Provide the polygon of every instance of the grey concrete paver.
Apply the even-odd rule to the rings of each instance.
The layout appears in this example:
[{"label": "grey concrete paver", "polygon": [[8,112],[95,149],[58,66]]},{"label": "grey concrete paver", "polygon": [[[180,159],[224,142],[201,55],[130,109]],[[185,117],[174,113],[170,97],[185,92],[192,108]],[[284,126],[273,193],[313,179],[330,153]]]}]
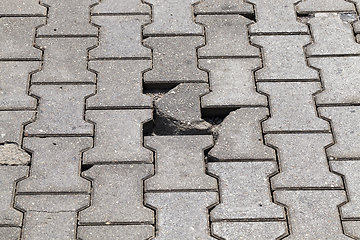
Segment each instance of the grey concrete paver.
[{"label": "grey concrete paver", "polygon": [[20,237],[21,232],[21,228],[17,227],[0,227],[0,235],[2,238],[2,240],[18,240]]},{"label": "grey concrete paver", "polygon": [[251,37],[251,42],[262,47],[263,57],[263,68],[257,71],[255,76],[257,81],[263,81],[267,80],[269,81],[284,80],[282,81],[291,80],[313,80],[319,78],[317,71],[307,66],[303,47],[309,43],[310,43],[310,36],[306,35],[275,35],[273,36],[255,36]]},{"label": "grey concrete paver", "polygon": [[197,15],[220,14],[253,14],[254,12],[253,6],[243,0],[206,0],[208,1],[203,1],[198,4],[197,3],[194,7],[196,16]]},{"label": "grey concrete paver", "polygon": [[142,72],[151,68],[151,62],[148,60],[108,60],[106,61],[93,61],[89,62],[89,68],[97,72],[97,90],[95,95],[88,98],[87,101],[87,108],[93,109],[94,108],[102,108],[106,109],[117,108],[152,108],[152,98],[143,94],[142,79]]},{"label": "grey concrete paver", "polygon": [[272,202],[271,198],[269,176],[277,171],[277,165],[275,161],[266,161],[262,162],[212,162],[208,164],[208,168],[209,172],[219,177],[220,197],[221,201],[210,213],[212,221],[248,219],[263,219],[268,218],[273,219],[277,218],[281,219],[285,219],[284,209],[280,206]]},{"label": "grey concrete paver", "polygon": [[304,0],[297,4],[296,7],[296,11],[301,14],[306,14],[320,12],[347,12],[345,13],[351,12],[355,12],[355,8],[353,3],[345,0],[328,0],[325,5],[324,2],[320,0]]},{"label": "grey concrete paver", "polygon": [[312,17],[309,21],[311,31],[314,39],[314,43],[306,47],[306,51],[309,56],[345,55],[349,55],[360,54],[360,46],[355,40],[352,27],[350,23],[343,20],[340,14],[332,13],[317,13],[313,19]]},{"label": "grey concrete paver", "polygon": [[92,203],[90,207],[80,212],[79,217],[80,224],[87,223],[97,224],[102,223],[110,224],[115,223],[123,223],[127,224],[136,223],[145,223],[152,224],[154,220],[154,214],[152,210],[143,205],[143,193],[142,180],[152,174],[153,170],[153,165],[149,164],[120,164],[116,165],[96,165],[83,173],[84,176],[92,179],[93,188],[92,199]]},{"label": "grey concrete paver", "polygon": [[38,111],[36,120],[25,127],[25,132],[34,135],[60,135],[83,134],[89,135],[93,134],[93,124],[84,121],[83,117],[85,97],[88,96],[94,92],[94,86],[88,85],[33,85],[30,89],[30,93],[40,97]]},{"label": "grey concrete paver", "polygon": [[320,90],[320,83],[314,82],[262,82],[258,84],[258,89],[263,92],[269,95],[269,98],[271,117],[263,123],[263,130],[266,132],[301,131],[329,131],[329,123],[317,116],[316,108],[312,94],[313,94]]},{"label": "grey concrete paver", "polygon": [[206,40],[200,36],[178,36],[176,37],[165,37],[157,38],[151,37],[144,40],[144,45],[153,49],[153,70],[144,73],[144,84],[174,84],[188,82],[207,82],[207,73],[199,69],[197,65],[196,48],[204,44]]},{"label": "grey concrete paver", "polygon": [[199,25],[195,24],[193,17],[193,9],[192,5],[201,1],[197,0],[182,0],[184,1],[170,0],[165,1],[157,0],[145,0],[144,2],[152,5],[152,16],[153,20],[151,24],[144,27],[144,35],[161,35],[202,34],[204,29]]},{"label": "grey concrete paver", "polygon": [[31,169],[29,177],[18,183],[17,188],[17,193],[30,192],[34,193],[39,192],[90,192],[90,181],[80,177],[80,171],[81,151],[91,147],[92,145],[92,138],[37,138],[33,137],[31,138],[25,138],[24,141],[23,146],[32,152]]},{"label": "grey concrete paver", "polygon": [[23,124],[29,122],[34,118],[35,114],[33,111],[0,111],[0,143],[9,142],[16,143],[20,146],[23,134]]},{"label": "grey concrete paver", "polygon": [[89,52],[91,60],[93,58],[129,58],[133,57],[140,58],[151,58],[151,50],[143,46],[141,37],[142,25],[150,22],[150,16],[144,15],[137,16],[130,15],[132,16],[124,15],[126,16],[117,15],[113,16],[92,16],[92,22],[100,27],[99,34],[99,46]]},{"label": "grey concrete paver", "polygon": [[6,143],[1,145],[0,146],[0,165],[7,165],[11,166],[24,165],[28,165],[30,162],[30,156],[27,152],[20,148],[17,144],[13,143]]},{"label": "grey concrete paver", "polygon": [[265,142],[270,145],[276,147],[278,152],[280,173],[271,178],[272,188],[279,188],[338,188],[343,187],[343,183],[341,177],[330,172],[325,151],[325,147],[332,143],[332,134],[269,134],[265,136]]},{"label": "grey concrete paver", "polygon": [[102,0],[98,5],[94,6],[92,10],[92,14],[96,15],[117,14],[150,14],[151,10],[149,5],[145,4],[140,0]]},{"label": "grey concrete paver", "polygon": [[299,22],[297,22],[295,8],[294,4],[300,1],[296,0],[287,0],[283,1],[271,0],[246,0],[249,2],[255,4],[255,12],[257,16],[257,20],[256,24],[250,26],[250,34],[265,34],[288,33],[307,33],[308,29],[306,25]]},{"label": "grey concrete paver", "polygon": [[132,239],[133,240],[141,240],[148,239],[154,235],[154,231],[153,226],[149,225],[130,225],[126,226],[122,225],[111,225],[107,226],[78,226],[78,233],[79,239],[86,240],[101,240],[109,238],[111,239],[124,240]]},{"label": "grey concrete paver", "polygon": [[240,59],[200,59],[199,64],[200,68],[205,69],[209,71],[209,79],[211,92],[202,97],[201,100],[202,108],[206,109],[207,108],[213,109],[218,108],[230,108],[246,106],[267,106],[267,97],[256,92],[255,82],[252,71],[261,65],[260,58],[255,58],[251,59],[247,58],[242,58]]},{"label": "grey concrete paver", "polygon": [[7,2],[3,2],[1,5],[0,16],[45,16],[46,14],[46,7],[40,5],[38,0],[13,0],[15,1]]},{"label": "grey concrete paver", "polygon": [[167,193],[149,193],[145,194],[145,202],[153,206],[157,209],[157,234],[153,240],[159,240],[174,239],[178,238],[186,240],[196,239],[215,240],[216,238],[210,236],[210,232],[208,226],[208,212],[207,208],[217,202],[217,194],[214,192],[171,192]]},{"label": "grey concrete paver", "polygon": [[152,190],[217,190],[217,183],[216,179],[206,174],[205,169],[204,150],[212,146],[213,143],[212,136],[206,135],[190,135],[188,136],[161,136],[145,137],[145,145],[155,151],[156,160],[155,161],[155,175],[145,181],[145,188],[147,191]]},{"label": "grey concrete paver", "polygon": [[[149,163],[153,161],[153,154],[150,150],[143,147],[142,138],[142,124],[150,120],[152,116],[152,110],[148,109],[138,109],[136,110],[114,110],[110,111],[102,110],[96,110],[86,111],[86,119],[87,119],[96,123],[95,128],[94,147],[88,151],[84,153],[83,163],[87,164],[102,163],[133,162],[147,162]],[[105,152],[102,150],[106,149]]]},{"label": "grey concrete paver", "polygon": [[[340,218],[338,212],[337,206],[344,202],[346,199],[344,191],[275,191],[274,196],[275,200],[288,206],[289,212],[290,234],[286,239],[296,239],[311,240],[315,239],[324,240],[339,240],[352,239],[344,235],[341,226]],[[315,200],[317,204],[313,204]]]},{"label": "grey concrete paver", "polygon": [[40,0],[40,3],[48,7],[47,20],[47,24],[39,28],[37,32],[38,36],[70,36],[83,35],[87,36],[91,35],[96,36],[97,34],[97,28],[90,24],[90,6],[98,2],[95,0],[80,0],[72,1],[71,4],[64,1],[48,0]]},{"label": "grey concrete paver", "polygon": [[360,221],[343,221],[343,223],[344,233],[352,237],[354,237],[354,239],[360,239]]},{"label": "grey concrete paver", "polygon": [[95,74],[87,70],[87,48],[94,46],[96,43],[96,38],[41,38],[36,40],[36,44],[44,49],[44,63],[42,67],[42,70],[34,74],[31,81],[33,83],[67,83],[74,82],[91,83],[95,82]]},{"label": "grey concrete paver", "polygon": [[241,108],[230,113],[216,130],[218,134],[215,146],[210,150],[209,155],[211,157],[220,160],[262,160],[264,159],[271,160],[275,159],[275,151],[269,147],[265,146],[263,143],[263,137],[262,137],[260,121],[264,119],[268,116],[268,109],[264,108]]},{"label": "grey concrete paver", "polygon": [[254,22],[240,15],[201,15],[196,17],[196,21],[204,25],[206,34],[206,45],[198,50],[199,52],[199,57],[206,57],[211,56],[212,58],[218,56],[225,57],[258,57],[260,53],[259,49],[255,47],[250,45],[247,30],[247,25]]},{"label": "grey concrete paver", "polygon": [[27,92],[29,83],[29,73],[36,70],[40,68],[40,63],[36,62],[0,62],[0,110],[11,109],[35,109],[36,105],[36,99],[29,96]]}]

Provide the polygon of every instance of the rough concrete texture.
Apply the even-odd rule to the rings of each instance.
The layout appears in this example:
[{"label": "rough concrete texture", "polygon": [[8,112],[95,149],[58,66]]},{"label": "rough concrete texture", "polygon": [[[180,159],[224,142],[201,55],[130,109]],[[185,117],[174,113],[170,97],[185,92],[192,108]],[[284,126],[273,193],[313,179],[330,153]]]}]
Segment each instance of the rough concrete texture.
[{"label": "rough concrete texture", "polygon": [[83,0],[67,1],[45,0],[2,0],[0,4],[0,240],[240,240],[327,240],[360,239],[360,124],[360,44],[360,0]]}]

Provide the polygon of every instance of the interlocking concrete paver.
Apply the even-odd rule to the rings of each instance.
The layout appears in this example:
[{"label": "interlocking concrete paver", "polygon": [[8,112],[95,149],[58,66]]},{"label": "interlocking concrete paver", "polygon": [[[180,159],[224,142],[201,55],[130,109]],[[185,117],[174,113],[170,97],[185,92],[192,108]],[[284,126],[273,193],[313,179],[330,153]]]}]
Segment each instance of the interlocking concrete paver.
[{"label": "interlocking concrete paver", "polygon": [[258,89],[263,92],[269,95],[271,118],[267,120],[263,123],[263,130],[266,132],[293,131],[329,131],[329,123],[318,117],[314,101],[312,94],[320,90],[320,83],[310,82],[262,82],[258,84]]},{"label": "interlocking concrete paver", "polygon": [[95,95],[87,98],[87,108],[103,108],[107,109],[114,108],[152,108],[152,98],[142,93],[143,92],[142,83],[142,71],[151,68],[151,62],[147,60],[108,60],[106,61],[93,61],[89,62],[89,68],[95,70],[97,73],[97,91]]},{"label": "interlocking concrete paver", "polygon": [[360,221],[343,221],[343,223],[344,233],[350,236],[355,238],[356,239],[360,239]]},{"label": "interlocking concrete paver", "polygon": [[189,136],[161,136],[145,137],[145,145],[155,151],[156,158],[155,165],[155,175],[145,181],[145,188],[147,191],[152,190],[217,190],[217,183],[216,179],[206,174],[205,169],[204,150],[212,146],[213,143],[212,136],[204,135],[191,135]]},{"label": "interlocking concrete paver", "polygon": [[209,71],[209,79],[211,92],[202,97],[201,100],[202,108],[208,108],[212,109],[219,108],[229,108],[247,106],[267,106],[267,97],[256,92],[255,82],[253,76],[253,70],[260,66],[260,59],[256,58],[253,59],[243,58],[241,59],[200,59],[199,64],[200,68],[205,69]]},{"label": "interlocking concrete paver", "polygon": [[354,4],[345,0],[330,0],[326,1],[326,5],[322,0],[303,0],[298,4],[296,6],[296,11],[301,14],[306,14],[320,12],[354,12],[355,10]]},{"label": "interlocking concrete paver", "polygon": [[319,109],[319,114],[331,120],[333,131],[335,138],[335,145],[330,146],[327,150],[328,158],[343,159],[360,159],[360,152],[358,148],[358,144],[360,137],[359,127],[360,107],[358,106],[350,106],[348,107],[320,108]]},{"label": "interlocking concrete paver", "polygon": [[143,147],[142,138],[142,124],[150,120],[152,116],[152,110],[148,109],[139,110],[114,110],[110,111],[102,110],[96,110],[86,111],[86,118],[96,123],[95,128],[94,148],[84,153],[84,157],[83,162],[87,164],[100,163],[133,162],[152,162],[153,158],[153,154],[150,150]]},{"label": "interlocking concrete paver", "polygon": [[96,165],[83,173],[83,175],[91,179],[93,184],[92,205],[88,208],[80,212],[79,218],[81,223],[87,222],[90,223],[105,223],[109,224],[114,223],[127,223],[142,222],[153,223],[154,214],[152,210],[143,206],[143,193],[142,180],[152,174],[153,165],[147,164],[119,164],[117,165]]},{"label": "interlocking concrete paver", "polygon": [[94,92],[94,86],[88,85],[32,85],[29,91],[40,98],[36,122],[31,123],[25,127],[25,132],[34,135],[63,135],[82,134],[93,135],[93,124],[84,121],[83,117],[85,97],[88,96]]},{"label": "interlocking concrete paver", "polygon": [[30,176],[17,184],[17,192],[90,192],[90,182],[80,177],[80,169],[81,151],[82,151],[92,146],[92,138],[33,138],[24,138],[24,147],[32,152],[31,169]]},{"label": "interlocking concrete paver", "polygon": [[145,4],[140,0],[102,0],[98,5],[94,6],[92,10],[92,14],[96,15],[105,14],[103,15],[110,14],[134,14],[132,15],[139,14],[150,14],[151,10],[149,5]]},{"label": "interlocking concrete paver", "polygon": [[35,28],[40,25],[45,23],[45,18],[39,17],[23,18],[15,17],[17,18],[9,17],[0,17],[0,59],[41,59],[41,51],[33,47],[35,34]]},{"label": "interlocking concrete paver", "polygon": [[268,81],[285,80],[313,80],[319,78],[317,71],[307,66],[305,59],[305,54],[303,48],[306,44],[310,43],[310,37],[307,35],[277,35],[275,36],[255,36],[251,37],[251,42],[262,47],[263,55],[263,63],[264,67],[256,72],[256,79],[259,81],[270,80]]},{"label": "interlocking concrete paver", "polygon": [[20,148],[17,144],[13,143],[7,143],[3,144],[0,144],[0,165],[27,165],[30,163],[30,156],[27,152]]},{"label": "interlocking concrete paver", "polygon": [[23,129],[23,124],[27,123],[33,119],[35,115],[33,111],[0,111],[0,143],[9,142],[16,143],[20,145],[22,139]]},{"label": "interlocking concrete paver", "polygon": [[21,232],[21,228],[17,227],[0,227],[0,235],[2,238],[2,240],[18,240],[20,237]]},{"label": "interlocking concrete paver", "polygon": [[0,166],[0,221],[0,225],[15,226],[21,227],[22,223],[22,218],[23,214],[19,211],[13,208],[13,197],[15,189],[15,181],[19,180],[22,178],[26,177],[28,170],[28,166]]},{"label": "interlocking concrete paver", "polygon": [[173,84],[185,82],[207,82],[207,73],[201,70],[197,67],[196,48],[202,45],[205,41],[203,37],[199,36],[179,36],[175,37],[165,37],[157,38],[151,37],[144,40],[145,45],[153,49],[153,70],[144,73],[144,80],[145,84]]},{"label": "interlocking concrete paver", "polygon": [[229,13],[236,14],[253,14],[254,12],[253,6],[243,0],[206,0],[208,1],[203,1],[198,4],[194,6],[195,12],[196,15],[200,15],[205,14],[203,15],[214,14],[231,14]]},{"label": "interlocking concrete paver", "polygon": [[40,5],[38,0],[14,0],[10,2],[3,2],[1,5],[0,16],[45,16],[46,14],[46,8]]},{"label": "interlocking concrete paver", "polygon": [[89,52],[91,58],[122,58],[126,57],[149,58],[151,57],[151,50],[143,46],[141,36],[142,25],[150,22],[150,17],[146,15],[136,16],[120,16],[117,15],[113,16],[96,16],[92,17],[92,22],[100,26],[99,35],[99,46]]},{"label": "interlocking concrete paver", "polygon": [[201,57],[209,56],[213,57],[220,56],[235,57],[233,56],[242,57],[258,57],[260,53],[259,49],[255,47],[250,45],[248,36],[247,31],[247,27],[252,21],[240,15],[201,15],[196,17],[196,21],[204,25],[206,34],[206,45],[198,50],[200,58]]},{"label": "interlocking concrete paver", "polygon": [[80,0],[72,1],[71,4],[64,1],[48,0],[40,0],[40,3],[48,7],[47,20],[47,24],[39,28],[37,34],[40,36],[60,36],[83,35],[87,36],[91,35],[96,36],[97,34],[97,28],[90,24],[90,6],[98,2],[95,0]]},{"label": "interlocking concrete paver", "polygon": [[250,34],[266,34],[289,33],[307,33],[308,29],[306,25],[299,22],[297,22],[295,8],[294,4],[300,1],[298,0],[287,0],[283,1],[271,0],[246,0],[249,2],[255,4],[255,12],[257,17],[257,21],[255,25],[250,26]]},{"label": "interlocking concrete paver", "polygon": [[269,147],[265,146],[262,138],[260,121],[264,119],[268,116],[268,109],[264,108],[241,108],[230,113],[220,125],[217,130],[217,138],[215,146],[209,151],[209,157],[211,157],[220,160],[260,160],[264,159],[273,160],[275,159],[275,151]]},{"label": "interlocking concrete paver", "polygon": [[36,62],[0,62],[0,110],[9,109],[26,109],[24,108],[32,109],[36,109],[36,99],[31,97],[27,94],[29,82],[29,73],[40,68],[40,63]]},{"label": "interlocking concrete paver", "polygon": [[309,22],[313,38],[315,42],[308,46],[306,50],[309,56],[319,56],[356,54],[360,54],[360,46],[355,40],[352,27],[350,23],[343,20],[340,14],[332,13],[317,13],[314,18],[310,18]]},{"label": "interlocking concrete paver", "polygon": [[67,82],[65,83],[74,82],[95,82],[95,74],[87,70],[87,48],[96,45],[96,38],[43,38],[36,40],[36,44],[40,46],[44,49],[44,63],[41,71],[35,73],[32,77],[32,83],[60,83]]},{"label": "interlocking concrete paver", "polygon": [[194,239],[212,240],[217,239],[210,236],[208,225],[208,207],[216,203],[217,199],[217,194],[214,192],[172,192],[168,193],[149,193],[145,194],[145,201],[149,204],[157,209],[157,234],[154,240],[181,239],[187,240]]},{"label": "interlocking concrete paver", "polygon": [[178,35],[185,34],[183,35],[194,34],[203,34],[203,28],[199,25],[195,24],[193,17],[193,4],[200,2],[199,0],[186,0],[182,1],[172,0],[163,1],[159,0],[144,0],[144,2],[152,5],[152,16],[153,22],[149,25],[145,26],[144,31],[144,35]]},{"label": "interlocking concrete paver", "polygon": [[334,104],[332,105],[345,104],[355,104],[360,103],[360,98],[358,93],[360,92],[360,81],[359,77],[360,71],[360,57],[333,57],[329,58],[328,57],[324,58],[309,58],[309,64],[314,67],[320,69],[321,79],[324,86],[324,90],[316,95],[316,103],[319,105],[326,104],[324,105]]},{"label": "interlocking concrete paver", "polygon": [[156,114],[156,123],[154,131],[161,133],[163,129],[174,129],[172,130],[175,134],[182,133],[188,133],[189,131],[192,133],[204,131],[210,129],[212,125],[201,118],[201,108],[200,97],[209,92],[208,84],[204,83],[184,83],[180,84],[156,101],[154,103]]},{"label": "interlocking concrete paver", "polygon": [[150,239],[154,235],[154,231],[153,226],[147,225],[130,225],[126,226],[122,225],[110,225],[106,226],[78,226],[78,233],[79,239],[88,240],[101,240],[106,239],[129,240],[127,239],[135,240],[139,240]]},{"label": "interlocking concrete paver", "polygon": [[281,236],[285,235],[286,231],[286,222],[216,222],[212,224],[214,234],[223,238],[227,240],[236,240],[240,239],[255,240],[264,240],[277,239]]},{"label": "interlocking concrete paver", "polygon": [[332,134],[269,134],[265,136],[265,142],[277,148],[280,172],[271,179],[272,187],[275,188],[323,188],[321,187],[336,188],[343,187],[343,183],[341,177],[330,172],[324,148],[332,143]]},{"label": "interlocking concrete paver", "polygon": [[324,240],[340,240],[351,239],[343,234],[337,207],[346,200],[345,193],[344,191],[275,191],[274,196],[275,200],[287,205],[289,210],[290,235],[285,239],[296,239],[311,240],[315,239]]},{"label": "interlocking concrete paver", "polygon": [[209,172],[219,177],[219,186],[221,190],[220,195],[221,203],[211,210],[210,214],[213,221],[226,220],[251,219],[259,219],[268,218],[272,219],[277,218],[285,219],[284,209],[272,202],[268,177],[277,171],[277,165],[275,161],[266,161],[262,162],[223,162],[209,163],[208,168]]}]

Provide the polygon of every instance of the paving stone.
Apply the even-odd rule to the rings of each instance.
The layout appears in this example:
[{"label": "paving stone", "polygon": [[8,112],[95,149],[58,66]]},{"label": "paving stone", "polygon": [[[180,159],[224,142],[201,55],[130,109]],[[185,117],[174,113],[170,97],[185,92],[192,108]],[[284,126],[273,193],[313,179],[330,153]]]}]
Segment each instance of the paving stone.
[{"label": "paving stone", "polygon": [[346,107],[339,107],[319,108],[319,114],[324,117],[330,119],[332,124],[333,133],[335,137],[335,145],[330,146],[327,150],[328,157],[338,159],[360,159],[360,151],[358,148],[358,144],[360,137],[359,127],[360,107],[358,106],[350,106]]},{"label": "paving stone", "polygon": [[360,239],[360,221],[343,221],[343,223],[344,233],[355,238],[356,239]]},{"label": "paving stone", "polygon": [[355,40],[352,27],[350,23],[343,20],[340,14],[332,13],[317,13],[314,18],[310,18],[309,22],[314,40],[314,43],[308,46],[307,47],[306,51],[309,56],[320,56],[339,55],[356,54],[360,54],[360,46]]},{"label": "paving stone", "polygon": [[264,67],[256,72],[256,81],[262,81],[266,80],[270,81],[283,80],[314,80],[319,78],[317,71],[307,66],[303,47],[310,42],[310,37],[307,35],[287,35],[285,36],[278,35],[274,36],[257,36],[251,37],[252,43],[257,44],[263,47],[263,61]]},{"label": "paving stone", "polygon": [[153,226],[149,225],[140,225],[142,226],[135,225],[130,225],[126,226],[122,225],[115,225],[111,226],[78,226],[78,233],[79,239],[86,240],[101,240],[111,238],[109,239],[126,240],[130,239],[135,240],[139,240],[150,239],[154,235],[154,231]]},{"label": "paving stone", "polygon": [[158,100],[154,102],[156,111],[155,126],[154,132],[160,136],[166,130],[165,134],[186,134],[196,134],[202,131],[208,131],[213,126],[201,118],[201,106],[200,97],[209,92],[208,84],[204,83],[183,83],[175,87]]},{"label": "paving stone", "polygon": [[327,104],[325,105],[334,104],[350,104],[360,103],[360,99],[359,95],[360,89],[360,69],[360,57],[333,57],[329,58],[328,57],[324,58],[310,58],[309,61],[310,65],[319,69],[320,69],[321,77],[324,87],[323,91],[316,95],[316,102],[318,105]]},{"label": "paving stone", "polygon": [[153,211],[143,205],[143,179],[153,174],[153,164],[119,164],[117,165],[96,165],[83,173],[83,175],[91,179],[93,184],[92,203],[90,207],[80,212],[80,222],[97,223],[104,223],[108,224],[115,223],[123,223],[146,222],[149,224],[153,223],[154,215]]},{"label": "paving stone", "polygon": [[250,57],[259,57],[260,53],[259,49],[255,47],[250,45],[247,31],[248,29],[247,25],[254,22],[240,15],[202,15],[196,17],[196,21],[204,25],[206,34],[206,45],[198,50],[200,57],[209,56],[215,57],[213,56]]},{"label": "paving stone", "polygon": [[288,214],[290,227],[290,236],[286,239],[296,239],[311,240],[315,239],[320,240],[339,240],[352,239],[343,235],[338,209],[337,206],[346,201],[345,192],[341,191],[275,191],[274,194],[275,200],[287,205],[289,210]]},{"label": "paving stone", "polygon": [[122,13],[122,14],[126,13],[137,14],[149,14],[151,13],[151,9],[149,5],[145,4],[140,0],[102,0],[99,4],[93,7],[92,12],[93,15],[108,14],[118,14]]},{"label": "paving stone", "polygon": [[275,160],[275,150],[264,145],[261,129],[260,121],[264,119],[268,116],[268,108],[241,108],[230,113],[220,125],[220,126],[217,130],[217,138],[215,146],[210,151],[207,156],[219,160],[261,160],[266,159],[271,160]]},{"label": "paving stone", "polygon": [[0,227],[0,235],[2,240],[20,240],[21,228],[15,227]]},{"label": "paving stone", "polygon": [[0,165],[26,165],[30,163],[30,155],[19,147],[17,144],[13,143],[6,143],[2,145],[0,145]]},{"label": "paving stone", "polygon": [[207,72],[200,70],[197,66],[196,48],[203,44],[204,44],[204,38],[199,36],[179,36],[175,37],[148,38],[144,40],[145,45],[153,49],[153,70],[144,73],[144,83],[161,84],[173,84],[185,82],[207,82]]},{"label": "paving stone", "polygon": [[354,4],[345,0],[327,0],[325,5],[323,0],[304,0],[297,4],[296,7],[296,11],[301,14],[306,14],[320,12],[353,12],[355,11]]},{"label": "paving stone", "polygon": [[262,82],[258,84],[258,89],[263,92],[269,95],[271,118],[267,120],[263,123],[263,130],[266,132],[301,131],[329,131],[329,123],[317,116],[317,112],[313,97],[314,93],[320,90],[320,83],[316,82]]},{"label": "paving stone", "polygon": [[27,178],[18,183],[17,188],[17,192],[90,192],[90,181],[80,177],[80,168],[81,152],[86,149],[92,147],[92,138],[33,138],[24,138],[24,147],[32,152],[31,169],[30,177]]},{"label": "paving stone", "polygon": [[147,203],[157,208],[157,235],[154,240],[180,239],[189,240],[193,239],[214,240],[216,239],[210,236],[208,224],[208,211],[207,207],[216,203],[217,199],[217,192],[172,192],[170,193],[147,193],[145,196]]},{"label": "paving stone", "polygon": [[280,236],[285,235],[286,227],[286,222],[214,222],[212,224],[213,232],[215,235],[227,240],[236,240],[240,239],[255,240],[261,240],[278,239]]},{"label": "paving stone", "polygon": [[96,82],[95,74],[87,70],[87,48],[88,48],[96,44],[96,38],[44,38],[40,39],[38,38],[35,43],[43,48],[44,48],[44,61],[42,71],[38,72],[32,76],[31,83],[43,83],[82,82]]},{"label": "paving stone", "polygon": [[0,110],[11,109],[23,109],[27,108],[36,109],[36,99],[29,96],[27,92],[28,88],[29,78],[29,73],[40,68],[40,63],[36,62],[0,62]]},{"label": "paving stone", "polygon": [[33,85],[30,90],[32,94],[40,97],[36,122],[31,123],[25,127],[26,133],[34,135],[34,134],[41,135],[58,135],[85,134],[89,135],[93,134],[93,126],[91,123],[85,122],[83,118],[85,97],[93,93],[94,89],[94,86],[88,85]]},{"label": "paving stone", "polygon": [[358,183],[358,180],[360,176],[360,161],[330,161],[330,165],[333,171],[337,172],[345,176],[345,181],[347,194],[349,202],[344,205],[340,207],[340,215],[344,218],[360,218],[360,205],[359,207],[360,199],[360,187]]},{"label": "paving stone", "polygon": [[144,2],[152,5],[152,23],[144,27],[144,35],[170,35],[193,34],[203,34],[203,28],[199,25],[195,24],[193,14],[193,4],[200,2],[199,0],[185,0],[181,1],[175,0],[169,0],[165,1],[159,0],[144,0]]},{"label": "paving stone", "polygon": [[265,136],[266,143],[276,147],[278,151],[280,173],[271,178],[272,188],[317,188],[326,187],[328,188],[343,187],[343,183],[341,177],[330,172],[328,163],[325,151],[325,147],[332,143],[332,134],[318,134],[271,134]]},{"label": "paving stone", "polygon": [[221,201],[210,213],[212,221],[227,220],[250,219],[261,219],[268,218],[272,219],[279,218],[285,219],[285,215],[284,208],[272,202],[270,188],[269,176],[277,171],[277,165],[275,161],[267,161],[265,162],[210,162],[208,165],[209,172],[219,177],[220,197]]},{"label": "paving stone", "polygon": [[254,25],[251,25],[249,30],[251,34],[267,34],[290,33],[308,33],[308,27],[304,24],[297,22],[297,19],[294,4],[298,3],[298,0],[286,0],[282,1],[274,0],[248,0],[247,2],[255,4],[255,10],[257,21]]},{"label": "paving stone", "polygon": [[149,108],[143,110],[111,110],[113,111],[102,110],[86,111],[86,117],[87,119],[96,123],[95,130],[94,148],[93,148],[83,154],[83,163],[89,164],[100,163],[133,162],[152,162],[153,158],[153,152],[143,147],[143,138],[142,134],[143,130],[142,124],[152,119],[152,112]]},{"label": "paving stone", "polygon": [[12,1],[6,1],[1,4],[0,16],[28,16],[33,15],[40,16],[38,15],[45,16],[46,16],[46,8],[40,5],[38,0],[14,0]]},{"label": "paving stone", "polygon": [[205,169],[204,150],[210,147],[213,143],[212,136],[206,135],[190,135],[188,136],[161,136],[145,137],[145,145],[155,151],[156,155],[155,168],[155,175],[145,181],[145,188],[147,191],[152,190],[197,190],[201,189],[212,190],[217,190],[217,183],[216,179],[206,174]]},{"label": "paving stone", "polygon": [[0,111],[0,143],[9,142],[14,143],[18,143],[16,144],[20,145],[23,133],[23,124],[27,123],[28,122],[34,118],[34,112],[30,111]]},{"label": "paving stone", "polygon": [[59,36],[82,35],[88,36],[91,35],[96,36],[98,32],[98,29],[90,23],[90,6],[98,2],[99,1],[93,0],[80,0],[72,1],[69,5],[69,3],[65,1],[49,0],[40,0],[40,3],[48,6],[47,20],[47,24],[39,28],[37,34],[40,36]]},{"label": "paving stone", "polygon": [[143,92],[142,81],[142,71],[151,68],[151,62],[147,60],[130,60],[132,61],[124,60],[109,60],[107,61],[91,61],[89,64],[89,68],[97,71],[97,91],[96,95],[92,96],[87,99],[87,108],[116,108],[122,107],[127,108],[131,107],[136,108],[152,108],[152,98],[142,93]]},{"label": "paving stone", "polygon": [[100,26],[99,42],[99,46],[89,52],[91,58],[106,58],[143,57],[151,58],[151,50],[142,46],[142,25],[150,22],[150,16],[145,15],[137,16],[122,16],[117,15],[113,16],[92,16],[92,22]]},{"label": "paving stone", "polygon": [[15,189],[15,182],[26,176],[28,171],[28,166],[0,166],[0,225],[15,226],[22,226],[22,220],[23,214],[19,211],[13,208],[13,200]]},{"label": "paving stone", "polygon": [[14,18],[12,17],[0,17],[0,59],[40,59],[42,54],[40,50],[33,47],[34,40],[35,36],[35,28],[41,24],[45,23],[45,18],[39,17],[33,17],[29,18],[19,17]]},{"label": "paving stone", "polygon": [[256,92],[255,82],[252,70],[260,66],[261,60],[258,58],[248,59],[250,58],[240,58],[238,59],[200,59],[199,64],[200,68],[205,69],[209,71],[210,86],[211,92],[202,97],[201,100],[202,108],[209,108],[213,109],[218,108],[229,108],[247,106],[267,106],[267,97]]},{"label": "paving stone", "polygon": [[208,1],[203,1],[198,4],[194,6],[195,12],[196,15],[200,15],[205,14],[203,15],[212,14],[231,14],[229,13],[236,14],[254,14],[254,10],[252,5],[248,3],[243,0],[206,0]]}]

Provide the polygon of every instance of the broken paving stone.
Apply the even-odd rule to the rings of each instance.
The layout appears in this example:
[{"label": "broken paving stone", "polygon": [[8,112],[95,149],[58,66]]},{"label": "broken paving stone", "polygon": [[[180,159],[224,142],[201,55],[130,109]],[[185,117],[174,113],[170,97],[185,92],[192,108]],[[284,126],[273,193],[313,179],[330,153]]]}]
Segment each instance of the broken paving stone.
[{"label": "broken paving stone", "polygon": [[202,83],[184,84],[180,84],[171,90],[157,101],[155,101],[155,110],[156,112],[154,132],[160,135],[183,134],[197,134],[203,132],[208,132],[212,125],[201,118],[201,108],[200,97],[209,92],[208,84]]},{"label": "broken paving stone", "polygon": [[254,14],[254,10],[252,5],[248,3],[243,0],[207,0],[199,3],[194,6],[195,11],[195,15],[221,14],[242,14],[247,15]]},{"label": "broken paving stone", "polygon": [[149,5],[143,3],[142,0],[102,0],[99,4],[93,7],[92,12],[93,15],[110,14],[129,14],[138,15],[149,14],[151,13],[151,9]]},{"label": "broken paving stone", "polygon": [[26,165],[30,163],[30,155],[25,151],[20,148],[17,144],[11,143],[4,143],[6,144],[0,145],[0,165]]}]

